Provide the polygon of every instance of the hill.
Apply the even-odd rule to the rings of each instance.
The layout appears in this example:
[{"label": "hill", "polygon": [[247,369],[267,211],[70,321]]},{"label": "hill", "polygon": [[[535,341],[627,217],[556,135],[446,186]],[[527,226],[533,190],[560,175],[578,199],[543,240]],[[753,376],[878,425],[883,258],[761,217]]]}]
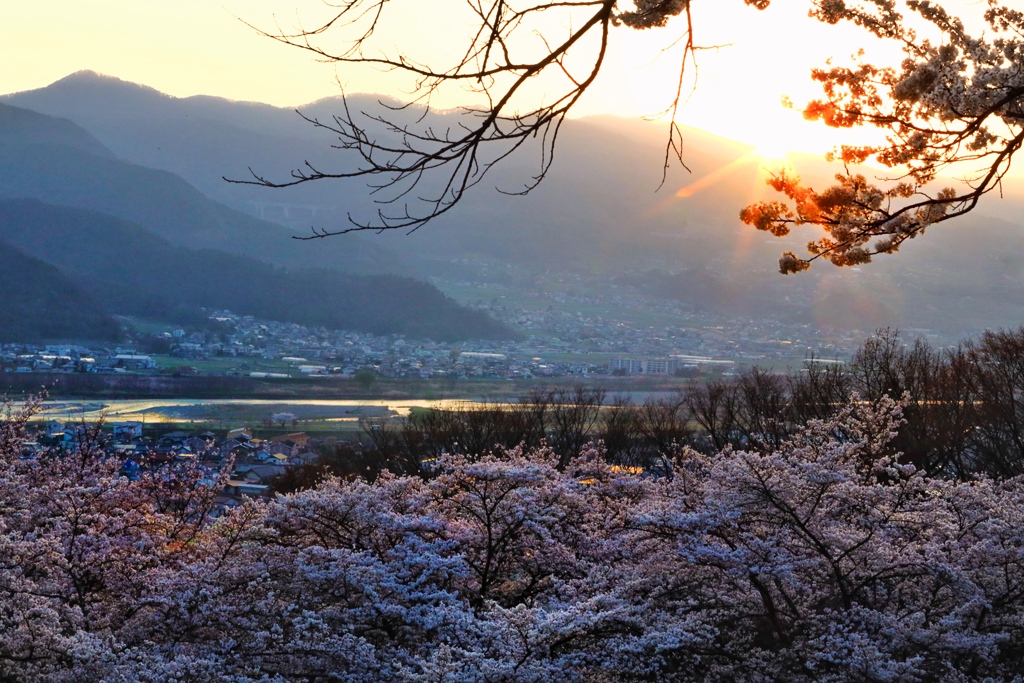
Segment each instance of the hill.
[{"label": "hill", "polygon": [[0,308],[0,343],[57,340],[116,340],[120,335],[120,326],[95,299],[66,277],[55,267],[24,253],[5,240],[0,240],[0,291],[4,291],[3,304]]},{"label": "hill", "polygon": [[47,261],[113,313],[176,320],[195,315],[200,307],[230,309],[241,314],[307,325],[372,332],[377,334],[396,333],[442,340],[473,338],[505,338],[515,335],[483,314],[461,307],[430,285],[408,278],[388,275],[358,276],[327,270],[288,271],[254,259],[212,250],[180,248],[128,221],[93,211],[48,205],[34,200],[0,200],[0,237],[35,257]]},{"label": "hill", "polygon": [[[445,276],[455,261],[470,259],[498,260],[532,271],[552,268],[620,272],[628,267],[699,267],[724,265],[720,254],[734,255],[743,244],[751,268],[771,277],[782,243],[768,243],[737,220],[738,209],[763,178],[760,160],[749,156],[750,147],[691,128],[684,129],[687,162],[693,173],[673,167],[660,193],[663,128],[609,117],[568,121],[562,130],[556,162],[546,181],[526,198],[506,196],[490,189],[518,190],[537,172],[538,156],[527,149],[509,159],[453,213],[413,234],[352,235],[302,245],[312,252],[365,242],[401,255],[406,263],[425,264],[419,272]],[[274,179],[287,179],[289,170],[309,162],[322,169],[348,170],[358,161],[330,147],[336,140],[329,132],[316,130],[290,109],[205,96],[175,98],[145,86],[82,71],[41,89],[3,96],[4,102],[70,118],[88,130],[125,161],[177,174],[206,194],[239,211],[257,214],[308,234],[311,226],[332,230],[348,226],[348,214],[367,218],[378,209],[364,182],[320,182],[277,190],[224,183],[222,176],[246,179],[251,168]],[[332,97],[298,107],[303,114],[327,121],[342,109],[341,98]],[[375,95],[354,95],[347,100],[353,111],[381,111]],[[441,127],[458,125],[455,112],[432,112],[431,120]],[[682,198],[674,190],[704,181],[701,192]],[[786,248],[799,248],[804,238],[796,236]],[[417,111],[388,114],[416,118]],[[123,216],[147,224],[144,215]],[[228,249],[224,243],[201,245]],[[94,203],[89,207],[117,213]]]},{"label": "hill", "polygon": [[[526,198],[505,196],[491,189],[518,190],[536,174],[540,157],[526,148],[499,167],[456,210],[414,234],[351,235],[304,245],[309,253],[365,242],[401,254],[409,262],[432,261],[431,272],[437,274],[459,259],[498,260],[531,270],[553,268],[616,273],[628,268],[736,268],[773,277],[778,255],[784,249],[801,250],[808,236],[797,232],[788,241],[769,238],[740,223],[737,211],[748,202],[766,195],[764,162],[750,147],[694,128],[683,127],[684,157],[690,171],[673,166],[662,184],[661,172],[666,131],[663,125],[603,116],[569,121],[562,128],[555,162],[546,180]],[[273,179],[287,179],[289,171],[308,162],[325,170],[350,170],[358,160],[330,147],[337,139],[303,121],[292,109],[206,96],[175,98],[145,86],[90,72],[78,72],[41,89],[2,96],[3,102],[74,120],[127,162],[174,173],[224,205],[285,224],[308,235],[310,226],[327,229],[347,227],[349,214],[366,218],[378,209],[363,182],[325,181],[277,190],[224,183],[222,176],[246,179],[250,168]],[[838,169],[806,154],[790,160],[803,176],[825,183]],[[342,110],[341,98],[331,97],[297,107],[303,114],[326,121]],[[352,111],[381,112],[376,96],[355,94],[347,99]],[[440,130],[458,125],[457,112],[433,111],[430,120]],[[145,224],[160,217],[123,216]],[[415,118],[419,111],[387,114]],[[225,243],[195,245],[226,249]]]},{"label": "hill", "polygon": [[74,148],[102,158],[113,158],[113,154],[92,135],[69,120],[50,116],[44,116],[32,111],[10,106],[0,106],[0,135],[3,139],[23,145],[50,144]]}]

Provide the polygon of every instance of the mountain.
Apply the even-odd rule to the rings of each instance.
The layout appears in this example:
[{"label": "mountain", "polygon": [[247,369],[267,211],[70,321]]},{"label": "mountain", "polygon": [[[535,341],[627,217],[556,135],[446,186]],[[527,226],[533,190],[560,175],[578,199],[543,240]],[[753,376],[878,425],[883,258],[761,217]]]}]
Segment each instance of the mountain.
[{"label": "mountain", "polygon": [[22,199],[0,201],[0,237],[27,253],[56,267],[71,281],[114,313],[175,320],[194,314],[200,307],[229,309],[236,312],[279,321],[384,334],[393,333],[444,340],[475,338],[511,338],[514,334],[485,315],[461,307],[433,287],[419,281],[392,275],[358,276],[327,270],[287,271],[256,260],[219,251],[190,249],[176,246],[136,224],[101,213]]},{"label": "mountain", "polygon": [[[745,202],[765,195],[763,162],[750,154],[752,148],[693,128],[683,128],[684,158],[692,173],[674,165],[662,179],[665,126],[605,116],[568,121],[562,128],[554,163],[545,181],[526,197],[503,195],[492,188],[518,191],[538,173],[540,151],[526,147],[503,163],[452,212],[415,233],[365,234],[366,242],[401,254],[407,261],[434,260],[433,273],[453,260],[470,258],[499,259],[527,268],[606,269],[613,272],[662,262],[688,268],[719,264],[723,253],[747,249],[752,267],[771,273],[782,249],[801,249],[804,239],[766,240],[736,219]],[[73,119],[127,162],[176,173],[207,195],[232,208],[279,222],[308,235],[310,227],[335,230],[349,226],[348,215],[369,219],[379,207],[363,181],[320,181],[278,190],[223,182],[223,176],[246,180],[251,169],[273,180],[288,180],[290,170],[307,162],[324,171],[350,170],[359,160],[331,147],[337,141],[329,131],[316,129],[290,109],[204,96],[175,98],[148,87],[89,72],[78,72],[41,89],[3,96],[3,102]],[[384,111],[374,95],[349,96],[349,109],[415,120],[422,110]],[[331,97],[297,107],[304,115],[328,122],[344,108],[340,97]],[[429,120],[438,130],[458,127],[458,112],[432,111]],[[799,163],[826,180],[834,170],[806,157]],[[359,235],[316,241],[316,249],[359,242]],[[678,189],[701,185],[692,195],[680,196]]]},{"label": "mountain", "polygon": [[[364,234],[366,242],[398,254],[444,280],[474,282],[498,281],[514,290],[546,270],[594,275],[630,284],[649,296],[683,302],[691,308],[727,316],[768,316],[851,329],[870,329],[878,324],[932,328],[973,335],[980,327],[1017,326],[1024,317],[1024,273],[1015,254],[1024,252],[1020,200],[990,197],[970,216],[930,228],[927,235],[904,244],[899,255],[881,257],[862,269],[835,269],[825,264],[793,278],[777,275],[777,258],[786,249],[800,253],[815,232],[802,228],[781,240],[741,224],[737,212],[749,202],[768,197],[766,164],[751,147],[683,127],[684,159],[690,170],[674,167],[662,178],[665,126],[604,116],[566,121],[548,177],[526,197],[508,196],[492,189],[518,190],[538,172],[537,150],[522,149],[473,190],[457,209],[412,234]],[[220,176],[244,177],[249,167],[278,180],[305,160],[328,169],[352,168],[342,153],[331,149],[332,137],[298,118],[292,110],[209,97],[172,98],[147,87],[82,72],[38,90],[6,96],[2,100],[75,120],[123,159],[177,173],[204,192],[241,211],[257,212],[294,227],[335,229],[346,226],[348,213],[366,217],[375,209],[364,183],[323,181],[283,190],[225,184]],[[840,168],[814,156],[798,155],[789,160],[799,174],[819,188]],[[339,98],[328,98],[299,108],[325,121],[342,107]],[[349,97],[351,109],[379,110],[374,96]],[[453,112],[432,112],[438,127],[459,121]],[[316,246],[347,242],[359,236],[349,235],[316,242]],[[877,176],[881,171],[865,168],[866,175]],[[302,210],[317,209],[315,218]]]},{"label": "mountain", "polygon": [[97,210],[136,222],[178,245],[196,248],[212,248],[253,257],[291,268],[315,267],[365,273],[410,273],[415,271],[399,257],[381,246],[368,244],[363,240],[320,242],[303,242],[290,239],[296,234],[273,222],[260,220],[210,200],[176,174],[122,161],[81,128],[67,120],[0,104],[0,151],[5,161],[0,167],[0,197],[33,198],[52,203]]},{"label": "mountain", "polygon": [[[401,254],[408,263],[422,259],[499,258],[527,267],[563,267],[623,269],[624,265],[640,266],[662,257],[684,264],[702,264],[726,242],[744,241],[750,229],[739,224],[737,197],[725,201],[726,187],[756,187],[760,170],[758,160],[745,157],[751,148],[693,129],[684,129],[687,162],[694,174],[673,167],[660,193],[663,128],[600,117],[567,122],[562,130],[556,160],[546,181],[526,198],[505,196],[490,189],[518,190],[536,174],[539,155],[528,149],[511,158],[464,200],[457,211],[413,234],[365,234],[366,242]],[[317,130],[289,109],[202,96],[175,99],[151,88],[88,72],[79,72],[41,89],[3,96],[3,102],[73,119],[127,162],[176,173],[207,195],[236,209],[275,220],[308,234],[311,226],[333,230],[348,226],[348,216],[371,217],[378,209],[364,182],[321,181],[279,190],[225,183],[222,177],[250,178],[249,168],[274,180],[287,179],[289,171],[307,162],[325,170],[346,170],[357,161],[330,146],[337,141],[328,131]],[[726,177],[692,198],[676,198],[674,190],[732,164]],[[344,106],[335,96],[298,107],[305,115],[327,121]],[[381,112],[376,96],[354,95],[347,100],[352,111]],[[326,249],[360,242],[357,235],[314,242],[313,248]],[[438,127],[458,125],[457,113],[432,112]],[[773,269],[779,246],[764,250],[766,270]],[[418,110],[388,114],[415,120]],[[124,216],[145,223],[142,216]]]},{"label": "mountain", "polygon": [[0,291],[4,291],[3,304],[0,308],[0,343],[55,340],[115,340],[120,337],[120,326],[97,301],[53,266],[26,254],[8,242],[0,239]]},{"label": "mountain", "polygon": [[35,112],[15,107],[0,106],[0,134],[5,139],[26,146],[44,144],[70,147],[98,157],[110,159],[115,155],[92,135],[69,120],[48,116],[43,116]]},{"label": "mountain", "polygon": [[[284,172],[306,160],[319,165],[331,162],[330,137],[315,131],[292,110],[257,103],[237,102],[206,96],[174,98],[152,88],[85,71],[70,75],[42,89],[3,96],[0,101],[54,116],[66,116],[94,134],[121,159],[143,166],[170,171],[180,176],[217,201],[253,214],[259,207],[308,231],[310,211],[301,205],[314,205],[319,209],[344,208],[345,199],[322,189],[295,188],[281,191],[226,183],[223,178],[250,179],[249,168],[270,173]],[[280,204],[292,204],[291,211],[302,218],[286,220]],[[324,105],[337,112],[336,106]]]}]

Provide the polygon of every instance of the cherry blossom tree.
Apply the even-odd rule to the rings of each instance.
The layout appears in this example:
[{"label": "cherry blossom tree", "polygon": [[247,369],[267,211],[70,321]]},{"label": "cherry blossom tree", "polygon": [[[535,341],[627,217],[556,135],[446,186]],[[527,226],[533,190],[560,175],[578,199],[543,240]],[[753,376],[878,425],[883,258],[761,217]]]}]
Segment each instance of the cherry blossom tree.
[{"label": "cherry blossom tree", "polygon": [[224,485],[223,477],[210,479],[198,467],[186,465],[172,472],[147,475],[135,483],[120,475],[122,462],[103,453],[99,427],[85,430],[74,450],[45,452],[30,458],[22,454],[26,423],[40,407],[35,399],[16,412],[9,405],[0,435],[0,629],[5,635],[0,641],[0,675],[22,680],[101,680],[110,668],[134,670],[129,664],[147,651],[134,652],[136,625],[147,620],[160,603],[153,590],[168,572],[188,561],[191,547],[207,529],[215,495]]},{"label": "cherry blossom tree", "polygon": [[313,488],[220,511],[214,499],[224,480],[193,466],[159,470],[135,482],[119,476],[119,464],[91,447],[25,458],[20,447],[34,403],[0,425],[0,679],[58,681],[524,681],[775,680],[816,681],[1013,680],[1024,664],[1024,479],[956,481],[932,476],[906,463],[892,445],[907,401],[881,400],[851,402],[761,451],[726,449],[708,456],[682,447],[665,454],[671,476],[655,477],[607,464],[601,444],[588,446],[563,467],[552,449],[517,447],[440,458],[431,477],[383,474],[372,481],[329,477]]},{"label": "cherry blossom tree", "polygon": [[[983,196],[998,189],[1024,139],[1024,81],[1020,72],[1024,57],[1024,12],[996,0],[984,2],[982,33],[969,33],[963,21],[932,0],[817,0],[812,15],[831,25],[845,20],[901,47],[905,57],[899,66],[873,64],[863,53],[853,66],[828,66],[814,70],[813,78],[823,86],[823,98],[806,105],[804,116],[837,128],[868,126],[884,130],[887,142],[879,146],[844,146],[832,156],[847,167],[832,186],[816,192],[790,173],[780,172],[768,183],[790,201],[759,202],[741,211],[742,221],[778,236],[788,235],[791,227],[806,224],[820,227],[825,235],[808,244],[809,259],[787,251],[780,260],[780,271],[788,274],[806,269],[820,257],[840,266],[868,263],[875,254],[895,253],[905,241],[923,233],[928,226],[963,215],[976,207]],[[887,182],[873,180],[847,166],[872,159],[893,171]]]}]

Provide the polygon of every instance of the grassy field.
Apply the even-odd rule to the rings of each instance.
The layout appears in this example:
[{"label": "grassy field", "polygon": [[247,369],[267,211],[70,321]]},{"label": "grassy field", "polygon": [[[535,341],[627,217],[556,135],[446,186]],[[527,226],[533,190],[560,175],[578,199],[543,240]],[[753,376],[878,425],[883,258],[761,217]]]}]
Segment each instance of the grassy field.
[{"label": "grassy field", "polygon": [[243,376],[253,372],[284,373],[299,377],[298,364],[275,360],[267,360],[255,358],[216,357],[205,359],[186,359],[172,356],[158,355],[150,355],[160,370],[174,370],[181,367],[192,368],[206,374],[229,373],[238,373]]}]

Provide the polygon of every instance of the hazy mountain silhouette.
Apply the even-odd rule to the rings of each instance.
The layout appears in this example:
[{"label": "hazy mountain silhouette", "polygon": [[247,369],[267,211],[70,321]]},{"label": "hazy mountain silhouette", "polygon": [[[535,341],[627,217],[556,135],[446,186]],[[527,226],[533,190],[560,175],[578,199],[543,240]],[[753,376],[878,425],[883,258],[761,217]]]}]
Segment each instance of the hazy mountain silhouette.
[{"label": "hazy mountain silhouette", "polygon": [[114,155],[91,134],[69,120],[44,115],[21,108],[0,105],[0,132],[5,140],[14,141],[22,145],[31,145],[44,144],[71,147],[102,158],[113,158]]},{"label": "hazy mountain silhouette", "polygon": [[399,333],[442,340],[474,338],[508,338],[515,335],[483,314],[460,307],[431,286],[408,278],[389,275],[358,276],[327,270],[287,271],[256,260],[213,250],[198,250],[179,247],[137,225],[110,215],[76,208],[51,206],[35,200],[0,200],[0,238],[60,269],[73,282],[114,313],[174,321],[193,316],[199,307],[221,308],[272,320],[377,333]]},{"label": "hazy mountain silhouette", "polygon": [[[247,178],[249,167],[270,172],[285,171],[307,159],[317,163],[330,161],[329,138],[315,132],[293,110],[203,96],[176,99],[154,89],[85,71],[73,74],[42,89],[3,96],[6,103],[53,115],[61,111],[95,135],[120,158],[133,163],[176,173],[216,200],[253,213],[253,203],[309,202],[336,207],[345,202],[324,190],[292,189],[282,195],[265,189],[227,184],[222,177]],[[286,159],[288,167],[279,166]],[[308,221],[301,227],[309,229]]]},{"label": "hazy mountain silhouette", "polygon": [[[662,179],[665,126],[607,116],[568,121],[561,131],[555,162],[547,179],[526,198],[503,195],[490,189],[518,190],[536,174],[539,157],[528,150],[514,156],[471,193],[456,211],[412,234],[362,235],[368,243],[384,247],[441,274],[474,270],[473,262],[496,262],[528,272],[551,269],[603,274],[612,279],[630,270],[632,282],[654,296],[664,296],[722,314],[770,315],[864,330],[879,324],[965,330],[1018,324],[1024,315],[1024,280],[1015,254],[1024,252],[1017,201],[987,200],[978,214],[931,228],[923,239],[907,242],[899,255],[879,258],[866,268],[837,270],[825,264],[797,277],[780,277],[775,263],[782,250],[801,251],[814,232],[799,229],[783,241],[739,223],[738,211],[749,202],[767,196],[765,163],[747,146],[684,127],[684,158],[691,171],[673,166]],[[321,212],[307,223],[327,230],[347,226],[347,213],[368,217],[375,209],[364,183],[322,181],[282,191],[227,184],[220,176],[246,177],[247,167],[279,180],[307,160],[326,169],[343,169],[352,162],[330,147],[332,136],[316,131],[290,110],[211,97],[173,98],[146,87],[81,72],[38,90],[7,96],[6,101],[75,120],[125,160],[173,171],[222,202],[252,213],[258,204],[309,204]],[[804,154],[788,160],[804,178],[820,187],[840,168]],[[299,107],[305,114],[326,120],[342,108],[338,97]],[[377,108],[373,95],[348,98],[352,110]],[[354,235],[313,242],[311,250],[326,250]],[[455,114],[434,111],[432,121],[453,123]],[[274,218],[298,227],[306,220]]]},{"label": "hazy mountain silhouette", "polygon": [[[510,159],[453,214],[408,237],[403,234],[367,235],[365,240],[399,251],[409,259],[426,257],[498,256],[530,266],[565,266],[567,254],[578,267],[608,266],[621,269],[624,258],[639,265],[660,254],[701,264],[727,240],[739,239],[749,231],[736,220],[738,205],[732,190],[740,183],[753,189],[760,168],[756,159],[745,159],[700,195],[684,200],[675,197],[675,190],[740,159],[750,148],[694,129],[685,129],[687,162],[694,174],[674,167],[659,193],[663,128],[605,117],[569,122],[563,129],[556,163],[547,181],[526,199],[498,194],[488,186],[517,191],[537,172],[538,156],[527,151]],[[306,231],[313,225],[330,230],[348,226],[348,214],[369,217],[377,210],[363,182],[319,182],[281,190],[226,184],[221,176],[247,179],[249,167],[273,179],[286,179],[290,170],[308,161],[322,169],[344,169],[353,160],[330,147],[335,138],[305,122],[293,110],[210,97],[173,98],[150,88],[83,71],[37,90],[5,96],[3,101],[76,121],[126,161],[178,174],[212,198],[252,214],[263,204],[263,214]],[[326,121],[342,110],[341,98],[327,98],[298,108],[305,114]],[[359,95],[348,98],[350,110],[381,111],[376,96]],[[320,210],[315,220],[297,208],[289,221],[274,204],[310,205]],[[336,242],[359,242],[356,236],[318,241],[309,250],[331,250]],[[434,112],[439,126],[457,122],[454,113]],[[778,246],[765,250],[769,270],[777,256]],[[415,120],[417,110],[388,114]]]},{"label": "hazy mountain silhouette", "polygon": [[[782,249],[800,249],[805,239],[796,237],[787,244],[756,234],[737,220],[738,211],[748,200],[765,195],[763,162],[749,154],[752,148],[691,128],[683,128],[685,160],[692,173],[674,165],[662,183],[665,126],[607,116],[569,121],[562,129],[556,159],[547,180],[526,198],[505,196],[490,188],[518,191],[537,173],[540,156],[526,149],[503,164],[452,213],[413,234],[362,235],[368,243],[401,252],[406,259],[499,258],[529,267],[607,268],[614,271],[659,261],[685,266],[718,265],[723,252],[734,254],[741,244],[753,267],[771,272]],[[259,214],[308,233],[310,226],[334,230],[348,225],[349,214],[367,219],[378,209],[364,182],[323,181],[280,190],[225,183],[221,176],[248,179],[250,169],[278,181],[307,161],[324,170],[349,170],[356,160],[330,146],[337,141],[329,132],[315,129],[290,109],[204,96],[175,98],[148,87],[89,72],[78,72],[41,89],[3,96],[2,101],[76,121],[127,162],[176,173],[210,197],[239,210]],[[344,109],[341,97],[332,97],[297,107],[304,115],[326,121]],[[377,96],[358,94],[347,99],[351,111],[382,112]],[[358,235],[304,245],[310,253],[361,242]],[[834,171],[816,159],[804,158],[800,165],[825,179]],[[437,127],[457,125],[458,113],[431,112]],[[387,111],[387,116],[415,120],[422,110]],[[677,196],[678,189],[703,183],[691,196]],[[315,219],[302,206],[317,207]],[[280,205],[290,205],[292,210],[286,218]]]},{"label": "hazy mountain silhouette", "polygon": [[263,221],[208,199],[200,191],[175,174],[122,161],[83,130],[70,121],[0,104],[0,152],[5,160],[0,169],[0,197],[30,197],[53,203],[107,212],[138,223],[174,243],[195,248],[213,248],[249,256],[291,267],[323,267],[352,272],[373,273],[390,272],[408,274],[415,271],[387,248],[360,239],[312,244],[290,239],[295,233],[275,223]]}]

